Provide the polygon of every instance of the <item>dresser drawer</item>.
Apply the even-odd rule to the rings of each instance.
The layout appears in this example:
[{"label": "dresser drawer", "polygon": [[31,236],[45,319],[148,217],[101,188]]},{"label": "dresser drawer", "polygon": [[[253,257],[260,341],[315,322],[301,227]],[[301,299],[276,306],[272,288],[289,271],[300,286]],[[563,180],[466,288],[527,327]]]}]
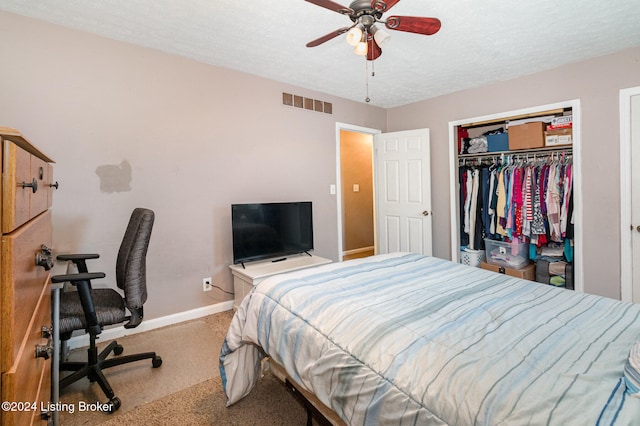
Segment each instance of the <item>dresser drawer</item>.
[{"label": "dresser drawer", "polygon": [[[46,211],[25,225],[13,232],[2,236],[1,245],[2,259],[0,265],[2,277],[1,291],[3,303],[2,315],[0,319],[1,347],[0,371],[5,371],[11,367],[17,358],[19,349],[48,280],[50,274],[44,267],[36,265],[36,255],[41,252],[41,245],[51,246],[51,211]],[[46,294],[49,301],[50,295]]]},{"label": "dresser drawer", "polygon": [[[24,345],[19,348],[17,359],[10,369],[2,375],[2,400],[7,401],[36,403],[28,408],[30,410],[3,412],[3,423],[20,425],[25,424],[39,424],[41,420],[40,413],[41,407],[46,408],[50,400],[51,378],[51,358],[36,357],[36,345],[47,347],[52,345],[51,337],[42,335],[42,327],[51,328],[51,316],[50,287],[48,279],[47,284],[43,288],[36,308],[29,322],[28,333],[24,341]],[[13,422],[9,422],[10,418],[13,418]]]},{"label": "dresser drawer", "polygon": [[2,186],[3,190],[2,201],[2,232],[7,233],[12,231],[47,209],[49,204],[51,189],[49,185],[52,181],[50,176],[52,169],[46,161],[30,153],[13,142],[8,140],[3,140]]}]

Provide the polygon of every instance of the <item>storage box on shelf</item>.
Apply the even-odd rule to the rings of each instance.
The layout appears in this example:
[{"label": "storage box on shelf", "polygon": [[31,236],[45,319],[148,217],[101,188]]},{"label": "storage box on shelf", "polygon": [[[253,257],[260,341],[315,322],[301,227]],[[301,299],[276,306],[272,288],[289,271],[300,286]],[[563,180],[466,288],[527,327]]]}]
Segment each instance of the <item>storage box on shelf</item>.
[{"label": "storage box on shelf", "polygon": [[545,124],[542,122],[529,122],[529,123],[514,125],[510,125],[508,129],[509,139],[509,148],[512,150],[518,150],[538,148],[543,148],[545,145],[545,140],[544,136]]},{"label": "storage box on shelf", "polygon": [[573,125],[573,116],[571,115],[562,115],[564,116],[555,117],[552,119],[548,129],[550,129],[571,128]]},{"label": "storage box on shelf", "polygon": [[519,269],[509,268],[492,264],[485,262],[480,263],[480,268],[488,270],[531,281],[536,281],[536,263],[531,263]]},{"label": "storage box on shelf", "polygon": [[487,135],[488,149],[489,152],[493,152],[508,151],[509,149],[509,137],[507,132],[492,134]]},{"label": "storage box on shelf", "polygon": [[528,252],[528,243],[517,241],[507,242],[492,240],[486,237],[485,242],[486,262],[499,266],[517,269],[524,267],[529,263]]},{"label": "storage box on shelf", "polygon": [[544,132],[545,136],[545,146],[572,145],[572,128],[562,128],[560,129],[548,130]]}]

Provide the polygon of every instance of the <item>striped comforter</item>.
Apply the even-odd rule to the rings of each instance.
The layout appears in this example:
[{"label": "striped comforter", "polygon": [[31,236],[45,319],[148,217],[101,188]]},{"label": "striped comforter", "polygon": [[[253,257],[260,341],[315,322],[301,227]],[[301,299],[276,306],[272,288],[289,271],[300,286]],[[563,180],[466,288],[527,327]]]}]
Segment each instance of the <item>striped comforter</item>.
[{"label": "striped comforter", "polygon": [[640,424],[640,399],[626,395],[623,372],[630,348],[640,337],[640,306],[525,281],[435,258],[403,253],[338,263],[276,276],[261,282],[243,302],[232,321],[220,355],[220,370],[229,406],[247,395],[259,377],[261,359],[265,354],[284,367],[290,376],[351,425],[539,425]]}]

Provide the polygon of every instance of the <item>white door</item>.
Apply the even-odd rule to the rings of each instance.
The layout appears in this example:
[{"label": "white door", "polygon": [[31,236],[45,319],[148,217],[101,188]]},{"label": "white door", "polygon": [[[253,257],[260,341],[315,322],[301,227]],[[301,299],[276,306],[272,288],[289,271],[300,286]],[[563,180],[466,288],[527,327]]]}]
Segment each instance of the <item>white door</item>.
[{"label": "white door", "polygon": [[631,157],[631,173],[632,177],[631,181],[632,195],[631,203],[632,227],[632,278],[632,301],[635,303],[640,303],[640,170],[636,165],[640,164],[640,95],[635,95],[631,97],[631,129],[630,133]]},{"label": "white door", "polygon": [[378,254],[406,251],[428,255],[432,255],[432,230],[429,129],[412,130],[374,135],[374,176],[376,188],[376,249]]}]

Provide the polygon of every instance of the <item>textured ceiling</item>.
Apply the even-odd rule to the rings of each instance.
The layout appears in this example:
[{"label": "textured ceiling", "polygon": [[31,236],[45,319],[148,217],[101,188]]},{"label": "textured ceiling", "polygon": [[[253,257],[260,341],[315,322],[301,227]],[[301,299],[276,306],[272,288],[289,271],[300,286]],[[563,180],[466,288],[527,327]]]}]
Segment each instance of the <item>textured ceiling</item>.
[{"label": "textured ceiling", "polygon": [[[402,0],[384,16],[400,15],[438,17],[442,22],[442,29],[434,36],[425,36],[390,30],[392,38],[380,58],[374,62],[375,76],[371,76],[371,66],[367,69],[364,58],[355,56],[342,35],[315,48],[305,48],[307,42],[351,23],[348,17],[300,0],[0,0],[0,9],[143,46],[357,101],[364,102],[367,95],[367,83],[372,105],[389,108],[524,75],[640,45],[640,0]],[[334,0],[348,6],[348,1]]]}]

